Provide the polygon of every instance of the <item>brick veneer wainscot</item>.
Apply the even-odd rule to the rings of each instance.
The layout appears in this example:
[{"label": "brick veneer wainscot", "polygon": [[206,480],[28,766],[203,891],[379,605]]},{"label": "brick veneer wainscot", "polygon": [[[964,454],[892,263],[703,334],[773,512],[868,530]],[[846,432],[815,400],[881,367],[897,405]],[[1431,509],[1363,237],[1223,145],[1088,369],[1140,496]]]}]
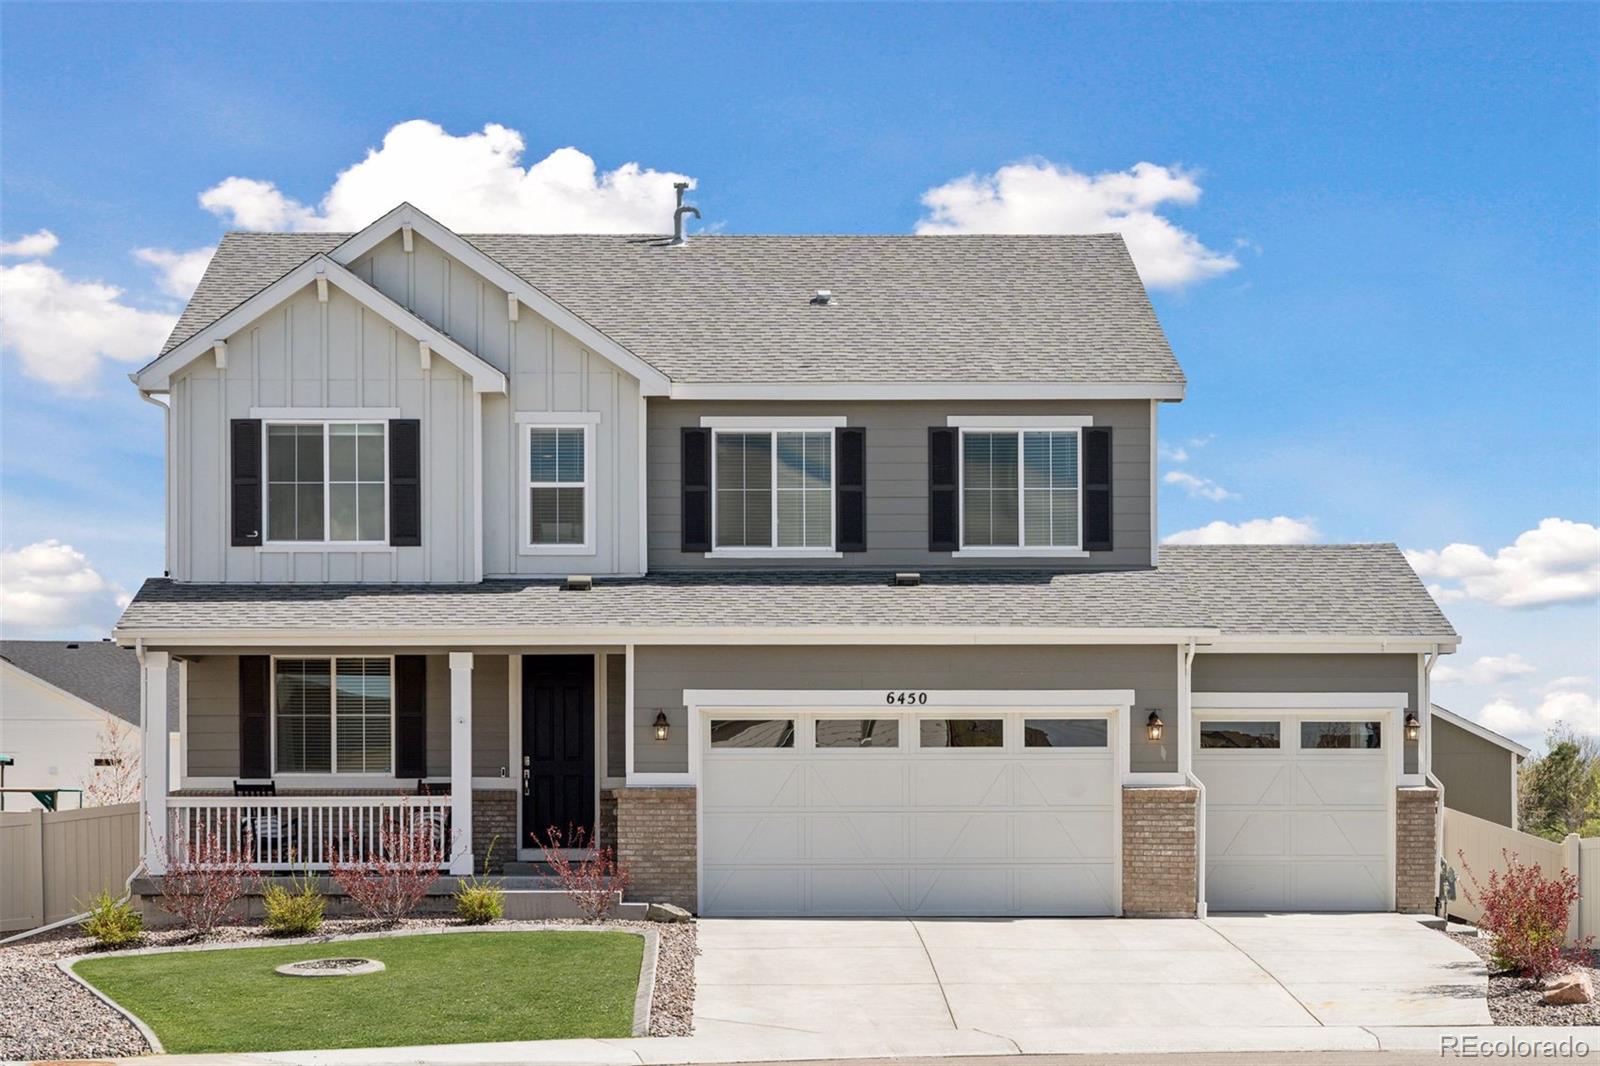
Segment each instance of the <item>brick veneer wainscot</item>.
[{"label": "brick veneer wainscot", "polygon": [[1122,791],[1122,884],[1124,916],[1133,917],[1194,917],[1197,911],[1196,846],[1197,789],[1189,787],[1125,787]]},{"label": "brick veneer wainscot", "polygon": [[640,788],[615,789],[617,860],[631,872],[632,886],[627,896],[632,900],[671,903],[694,912],[697,908],[697,860],[696,789],[690,787],[674,788]]},{"label": "brick veneer wainscot", "polygon": [[1435,834],[1439,792],[1431,787],[1405,787],[1397,790],[1395,888],[1396,910],[1401,913],[1430,913],[1434,912],[1437,889],[1437,859]]},{"label": "brick veneer wainscot", "polygon": [[[506,862],[515,859],[517,854],[517,803],[520,797],[516,789],[475,789],[472,793],[472,827],[474,866],[479,873],[502,873]],[[486,856],[492,865],[485,869]],[[493,844],[493,855],[489,856],[491,840]]]}]

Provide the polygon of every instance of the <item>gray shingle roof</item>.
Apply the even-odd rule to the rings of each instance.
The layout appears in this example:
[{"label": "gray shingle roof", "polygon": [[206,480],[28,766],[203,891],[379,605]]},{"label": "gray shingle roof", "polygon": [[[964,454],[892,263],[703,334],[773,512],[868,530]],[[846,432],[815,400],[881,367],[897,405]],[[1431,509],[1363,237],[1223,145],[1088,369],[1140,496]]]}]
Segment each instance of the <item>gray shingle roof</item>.
[{"label": "gray shingle roof", "polygon": [[[139,723],[140,687],[140,669],[135,651],[106,641],[50,641],[0,640],[0,656],[24,671],[95,706],[135,725]],[[169,728],[176,729],[178,720],[176,669],[169,671],[168,684]]]},{"label": "gray shingle roof", "polygon": [[[699,236],[680,247],[668,247],[659,236],[480,234],[465,238],[675,381],[685,383],[888,383],[921,382],[1181,384],[1184,380],[1121,238],[1117,234],[1034,236]],[[183,341],[307,258],[336,247],[348,234],[227,234],[163,351]],[[830,289],[835,299],[825,308],[809,303],[816,289]]]},{"label": "gray shingle roof", "polygon": [[1307,548],[1168,547],[1159,569],[1055,574],[1041,571],[929,571],[918,588],[894,587],[891,573],[850,571],[658,572],[641,579],[598,579],[590,592],[565,591],[553,581],[499,580],[464,586],[248,585],[180,584],[164,579],[146,581],[118,626],[146,633],[165,630],[288,630],[369,631],[379,640],[385,630],[544,631],[579,628],[733,627],[771,630],[807,626],[1183,628],[1219,628],[1227,632],[1454,638],[1454,632],[1394,545],[1360,545]]}]

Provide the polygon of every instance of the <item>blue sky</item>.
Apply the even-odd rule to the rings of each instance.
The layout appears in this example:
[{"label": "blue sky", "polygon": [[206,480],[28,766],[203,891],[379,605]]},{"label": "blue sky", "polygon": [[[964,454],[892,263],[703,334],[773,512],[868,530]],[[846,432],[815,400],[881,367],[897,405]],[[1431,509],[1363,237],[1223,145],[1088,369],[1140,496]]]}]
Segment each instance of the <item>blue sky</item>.
[{"label": "blue sky", "polygon": [[[939,221],[924,195],[975,175],[1002,216],[1071,224],[1073,187],[1149,163],[1187,190],[1131,211],[1188,239],[1193,278],[1153,289],[1158,312],[1191,382],[1187,401],[1163,409],[1164,470],[1188,477],[1162,487],[1162,534],[1281,518],[1272,535],[1333,541],[1391,540],[1420,553],[1473,545],[1419,560],[1466,640],[1437,693],[1465,712],[1532,736],[1555,714],[1600,732],[1593,687],[1600,663],[1595,523],[1600,516],[1600,137],[1600,9],[1592,5],[961,6],[59,5],[9,3],[0,14],[1,241],[49,230],[59,243],[48,255],[11,254],[0,269],[31,267],[5,294],[6,355],[0,364],[0,545],[8,552],[7,633],[94,635],[115,617],[114,595],[161,571],[160,418],[122,379],[141,359],[129,346],[181,306],[182,285],[134,256],[137,248],[208,248],[241,210],[203,210],[197,197],[230,177],[254,178],[314,210],[338,177],[404,121],[424,118],[458,139],[496,124],[521,133],[525,168],[570,145],[607,173],[635,161],[647,176],[691,175],[706,223],[727,232],[907,232]],[[56,332],[21,316],[18,285],[114,285],[131,327],[88,348],[86,369],[69,385],[39,379]],[[22,551],[54,538],[77,556]],[[1019,178],[1046,178],[1018,191],[1000,179],[1008,165]],[[982,226],[957,206],[952,226]]]}]

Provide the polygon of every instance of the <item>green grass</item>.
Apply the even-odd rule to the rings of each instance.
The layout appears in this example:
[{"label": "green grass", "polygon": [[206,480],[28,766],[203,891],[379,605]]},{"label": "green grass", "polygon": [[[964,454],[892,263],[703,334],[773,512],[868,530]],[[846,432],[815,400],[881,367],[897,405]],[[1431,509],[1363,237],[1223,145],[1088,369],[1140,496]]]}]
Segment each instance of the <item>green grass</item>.
[{"label": "green grass", "polygon": [[[579,932],[493,932],[404,936],[309,945],[200,951],[82,960],[74,971],[150,1025],[169,1053],[184,1054],[395,1046],[465,1042],[630,1036],[643,941],[636,934]],[[273,973],[275,966],[304,959],[353,956],[375,958],[387,964],[384,973],[348,977],[294,978]]]}]

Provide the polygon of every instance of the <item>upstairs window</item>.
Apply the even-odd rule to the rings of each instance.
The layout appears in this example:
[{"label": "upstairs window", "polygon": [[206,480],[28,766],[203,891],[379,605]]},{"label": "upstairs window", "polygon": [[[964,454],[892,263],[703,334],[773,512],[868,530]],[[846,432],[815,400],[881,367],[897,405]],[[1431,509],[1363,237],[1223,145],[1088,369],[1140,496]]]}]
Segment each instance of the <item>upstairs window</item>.
[{"label": "upstairs window", "polygon": [[1082,542],[1080,509],[1081,473],[1079,458],[1080,431],[1076,428],[1055,430],[963,430],[961,438],[961,524],[963,549],[1015,548],[1078,549]]},{"label": "upstairs window", "polygon": [[534,551],[580,552],[590,547],[589,532],[591,526],[592,492],[590,481],[589,433],[586,427],[530,425],[527,431],[528,481],[525,489],[526,545]]},{"label": "upstairs window", "polygon": [[830,430],[752,432],[717,430],[714,435],[713,464],[715,547],[719,549],[766,548],[830,551],[834,544],[834,433]]},{"label": "upstairs window", "polygon": [[268,423],[266,427],[266,524],[268,541],[297,542],[382,543],[387,540],[387,514],[386,425],[381,422],[332,422],[328,423]]}]

